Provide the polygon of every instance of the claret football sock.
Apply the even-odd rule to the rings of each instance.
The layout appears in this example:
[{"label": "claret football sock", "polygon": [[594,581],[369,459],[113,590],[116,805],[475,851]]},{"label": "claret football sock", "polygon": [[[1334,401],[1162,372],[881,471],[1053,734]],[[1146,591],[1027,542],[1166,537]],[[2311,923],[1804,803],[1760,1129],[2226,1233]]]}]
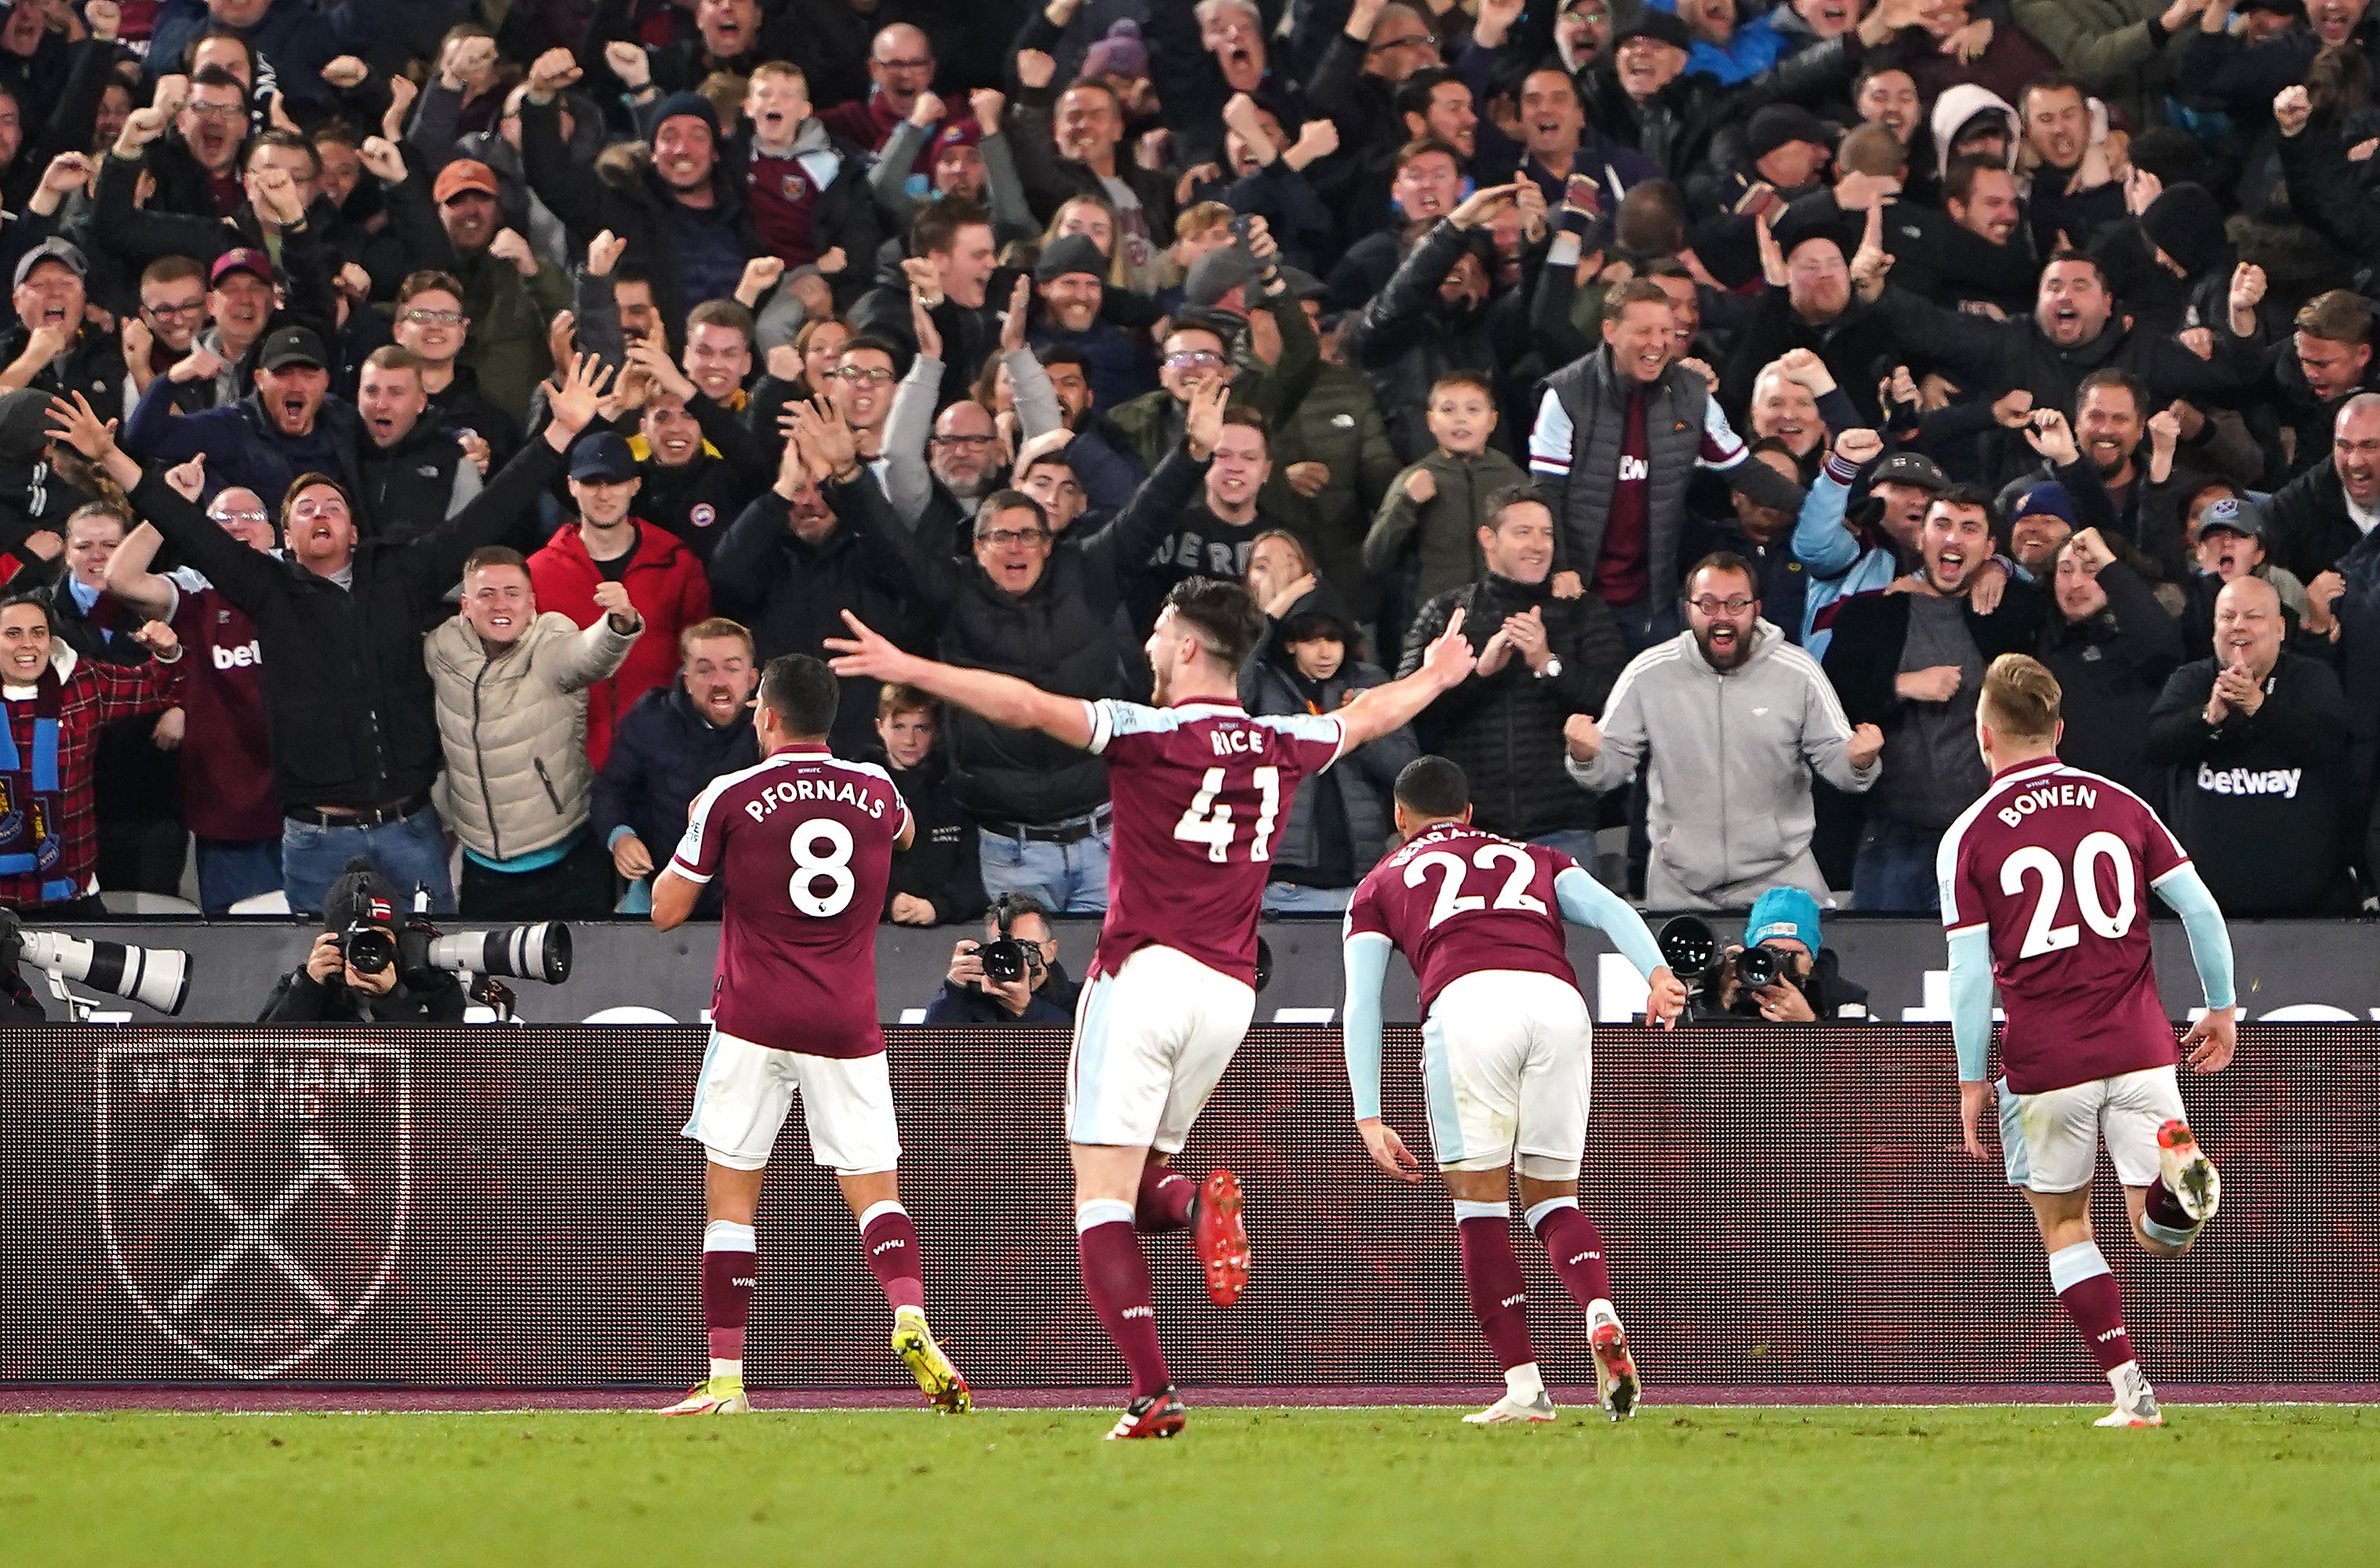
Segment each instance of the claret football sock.
[{"label": "claret football sock", "polygon": [[2121,1315],[2118,1287],[2103,1255],[2094,1241],[2071,1245],[2051,1254],[2048,1260],[2052,1282],[2063,1309],[2081,1334],[2103,1373],[2111,1373],[2135,1358]]},{"label": "claret football sock", "polygon": [[714,1220],[706,1225],[703,1252],[702,1296],[712,1377],[740,1377],[757,1260],[755,1230],[751,1225]]},{"label": "claret football sock", "polygon": [[1555,1198],[1532,1206],[1527,1212],[1527,1223],[1546,1249],[1557,1275],[1578,1306],[1584,1310],[1598,1301],[1609,1303],[1611,1289],[1599,1228],[1581,1212],[1575,1198]]},{"label": "claret football sock", "polygon": [[1473,1309],[1491,1350],[1507,1373],[1536,1361],[1526,1319],[1526,1283],[1512,1246],[1509,1208],[1504,1202],[1455,1201],[1463,1270]]},{"label": "claret football sock", "polygon": [[1151,1163],[1143,1169],[1135,1211],[1135,1224],[1142,1233],[1161,1234],[1181,1231],[1190,1224],[1199,1183],[1171,1166]]},{"label": "claret football sock", "polygon": [[2147,1189],[2143,1216],[2143,1229],[2153,1237],[2173,1247],[2186,1247],[2200,1230],[2203,1222],[2192,1220],[2176,1192],[2161,1179],[2151,1184]]},{"label": "claret football sock", "polygon": [[860,1218],[861,1239],[867,1260],[892,1309],[924,1308],[922,1267],[917,1233],[901,1203],[889,1200],[870,1206]]},{"label": "claret football sock", "polygon": [[1170,1387],[1171,1380],[1155,1325],[1151,1278],[1134,1223],[1133,1206],[1121,1200],[1101,1200],[1086,1202],[1077,1207],[1078,1255],[1086,1294],[1107,1333],[1128,1365],[1135,1397],[1155,1394]]}]

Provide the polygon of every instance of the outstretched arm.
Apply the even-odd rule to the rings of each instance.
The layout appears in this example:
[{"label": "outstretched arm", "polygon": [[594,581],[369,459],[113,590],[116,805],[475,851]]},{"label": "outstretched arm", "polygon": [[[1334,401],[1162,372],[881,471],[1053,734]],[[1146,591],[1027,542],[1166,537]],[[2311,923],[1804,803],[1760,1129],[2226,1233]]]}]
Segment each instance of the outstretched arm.
[{"label": "outstretched arm", "polygon": [[1427,648],[1417,668],[1402,679],[1367,689],[1342,707],[1337,714],[1343,734],[1341,755],[1408,724],[1445,693],[1466,680],[1477,660],[1463,633],[1463,612],[1459,607],[1451,612],[1445,629]]},{"label": "outstretched arm", "polygon": [[885,684],[909,684],[1002,727],[1040,731],[1070,746],[1088,750],[1092,738],[1091,709],[1083,699],[1053,695],[1016,678],[943,664],[906,653],[844,609],[842,617],[853,633],[850,637],[825,639],[832,669],[839,676],[873,678]]},{"label": "outstretched arm", "polygon": [[1646,1008],[1647,1019],[1672,1028],[1686,1001],[1685,988],[1663,960],[1658,944],[1641,915],[1622,899],[1580,867],[1573,866],[1558,874],[1554,886],[1562,917],[1571,923],[1600,929],[1647,980],[1650,989]]}]

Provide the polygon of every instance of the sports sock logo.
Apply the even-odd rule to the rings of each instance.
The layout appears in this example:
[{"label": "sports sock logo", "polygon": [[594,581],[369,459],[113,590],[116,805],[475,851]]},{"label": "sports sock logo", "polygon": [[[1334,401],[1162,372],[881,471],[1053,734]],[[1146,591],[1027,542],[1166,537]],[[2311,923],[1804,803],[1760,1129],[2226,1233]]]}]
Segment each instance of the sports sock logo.
[{"label": "sports sock logo", "polygon": [[2097,1342],[2104,1343],[2125,1337],[2127,1333],[2126,1328],[2119,1326],[2098,1333],[2095,1337]]},{"label": "sports sock logo", "polygon": [[1126,1321],[1137,1318],[1153,1320],[1153,1306],[1136,1306],[1123,1309],[1119,1316]]},{"label": "sports sock logo", "polygon": [[1572,1256],[1568,1260],[1568,1266],[1574,1266],[1587,1260],[1599,1260],[1601,1256],[1599,1251],[1588,1250]]},{"label": "sports sock logo", "polygon": [[1526,1300],[1525,1293],[1519,1293],[1502,1298],[1499,1305],[1504,1309],[1525,1304]]},{"label": "sports sock logo", "polygon": [[880,1255],[890,1250],[896,1249],[905,1247],[905,1238],[896,1237],[874,1245],[871,1249],[871,1255]]}]

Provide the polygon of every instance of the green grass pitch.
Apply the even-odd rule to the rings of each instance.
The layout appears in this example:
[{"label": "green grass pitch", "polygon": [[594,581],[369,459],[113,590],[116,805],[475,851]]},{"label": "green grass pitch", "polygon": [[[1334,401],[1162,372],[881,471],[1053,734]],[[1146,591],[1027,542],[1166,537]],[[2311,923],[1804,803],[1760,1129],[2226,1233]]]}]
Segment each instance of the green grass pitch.
[{"label": "green grass pitch", "polygon": [[633,1414],[17,1417],[0,1419],[0,1562],[33,1568],[70,1565],[494,1564],[1288,1564],[1729,1563],[2064,1565],[2148,1561],[2194,1565],[2372,1563],[2380,1552],[2380,1407],[2180,1407],[2162,1431],[2096,1431],[2091,1407],[1648,1408],[1624,1427],[1575,1408],[1547,1428],[1471,1429],[1451,1409],[1200,1409],[1175,1442],[1103,1444],[1106,1414],[1086,1411],[786,1413],[669,1422]]}]

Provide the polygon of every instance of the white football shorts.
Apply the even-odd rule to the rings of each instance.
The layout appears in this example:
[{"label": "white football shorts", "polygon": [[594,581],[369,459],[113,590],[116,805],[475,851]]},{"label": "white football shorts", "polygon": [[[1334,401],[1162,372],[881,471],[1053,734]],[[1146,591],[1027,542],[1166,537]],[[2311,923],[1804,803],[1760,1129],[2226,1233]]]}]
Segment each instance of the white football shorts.
[{"label": "white football shorts", "polygon": [[882,1052],[849,1059],[780,1051],[713,1029],[699,1076],[695,1103],[683,1134],[702,1143],[713,1164],[749,1172],[764,1168],[798,1092],[815,1163],[846,1176],[895,1170],[900,1152],[886,1056]]},{"label": "white football shorts", "polygon": [[2175,1067],[2165,1065],[2031,1095],[2012,1094],[2003,1078],[1998,1084],[2000,1128],[2008,1181],[2045,1195],[2075,1191],[2092,1181],[2102,1138],[2119,1180],[2128,1187],[2146,1187],[2160,1178],[2156,1135],[2165,1120],[2185,1116]]},{"label": "white football shorts", "polygon": [[1115,974],[1098,974],[1080,991],[1068,1074],[1065,1116],[1069,1142],[1178,1152],[1247,1031],[1256,1004],[1253,987],[1168,947],[1146,947],[1132,954]]},{"label": "white football shorts", "polygon": [[1440,1169],[1495,1170],[1519,1161],[1523,1175],[1544,1180],[1575,1179],[1580,1170],[1590,1100],[1591,1024],[1585,1002],[1577,988],[1548,974],[1480,970],[1459,977],[1439,992],[1422,1029],[1424,1078],[1433,1146]]}]

